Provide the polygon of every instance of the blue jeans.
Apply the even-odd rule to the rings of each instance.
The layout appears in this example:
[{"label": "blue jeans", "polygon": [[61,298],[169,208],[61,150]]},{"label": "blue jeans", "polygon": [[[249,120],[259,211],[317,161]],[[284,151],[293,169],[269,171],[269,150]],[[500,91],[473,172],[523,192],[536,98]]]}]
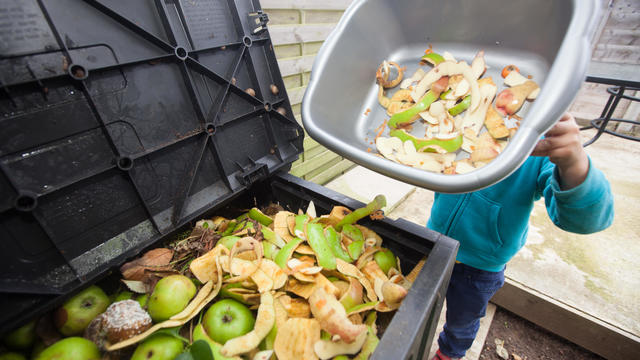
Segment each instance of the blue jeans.
[{"label": "blue jeans", "polygon": [[440,350],[444,355],[455,358],[462,358],[471,346],[479,328],[480,319],[485,315],[488,302],[493,295],[504,285],[504,269],[499,272],[491,272],[482,270],[460,263],[455,263],[446,296],[446,321],[443,331],[439,336],[438,342]]}]

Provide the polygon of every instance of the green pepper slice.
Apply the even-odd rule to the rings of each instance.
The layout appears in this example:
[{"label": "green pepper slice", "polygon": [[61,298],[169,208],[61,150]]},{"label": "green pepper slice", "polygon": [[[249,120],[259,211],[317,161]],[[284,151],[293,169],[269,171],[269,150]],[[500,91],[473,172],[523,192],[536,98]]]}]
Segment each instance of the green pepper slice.
[{"label": "green pepper slice", "polygon": [[351,262],[352,260],[346,251],[342,248],[340,239],[337,233],[333,227],[329,226],[324,229],[324,234],[328,244],[332,251],[335,256],[340,259],[346,262]]},{"label": "green pepper slice", "polygon": [[281,248],[275,256],[274,262],[283,269],[286,269],[286,264],[292,255],[296,247],[304,241],[299,238],[295,238],[288,242],[285,246]]},{"label": "green pepper slice", "polygon": [[324,235],[322,225],[315,223],[307,224],[307,241],[316,254],[316,257],[319,265],[326,269],[332,270],[336,268],[336,257],[330,248]]},{"label": "green pepper slice", "polygon": [[[408,140],[412,141],[417,150],[420,151],[424,148],[433,145],[438,146],[449,152],[454,152],[459,149],[462,145],[463,141],[462,133],[456,137],[449,140],[444,140],[435,138],[433,139],[426,139],[418,138],[412,135],[401,129],[402,130],[392,130],[390,133],[391,136],[398,138],[404,142]],[[436,150],[432,148],[428,148],[423,151],[430,152],[436,152]]]},{"label": "green pepper slice", "polygon": [[398,125],[412,122],[419,117],[419,113],[427,110],[431,104],[437,100],[440,94],[430,89],[421,99],[420,101],[410,108],[404,111],[395,114],[389,119],[388,126],[393,129],[397,128]]},{"label": "green pepper slice", "polygon": [[254,208],[250,209],[248,213],[249,218],[250,218],[257,221],[263,225],[265,226],[269,226],[273,221],[273,219],[263,213],[258,209],[254,207]]},{"label": "green pepper slice", "polygon": [[471,104],[471,96],[467,95],[463,100],[448,110],[451,115],[455,116],[463,112],[468,109]]}]

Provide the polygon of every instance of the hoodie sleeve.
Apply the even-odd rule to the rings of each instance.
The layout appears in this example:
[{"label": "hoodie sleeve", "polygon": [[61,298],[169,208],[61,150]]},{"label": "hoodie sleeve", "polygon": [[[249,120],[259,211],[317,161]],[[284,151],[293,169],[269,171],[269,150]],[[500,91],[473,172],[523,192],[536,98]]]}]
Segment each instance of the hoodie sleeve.
[{"label": "hoodie sleeve", "polygon": [[589,171],[583,183],[569,190],[561,190],[559,180],[559,174],[555,165],[546,158],[542,166],[537,181],[537,193],[544,196],[548,214],[555,225],[566,231],[581,234],[588,234],[604,230],[611,225],[614,217],[614,202],[609,182],[601,171],[594,167],[589,157]]}]

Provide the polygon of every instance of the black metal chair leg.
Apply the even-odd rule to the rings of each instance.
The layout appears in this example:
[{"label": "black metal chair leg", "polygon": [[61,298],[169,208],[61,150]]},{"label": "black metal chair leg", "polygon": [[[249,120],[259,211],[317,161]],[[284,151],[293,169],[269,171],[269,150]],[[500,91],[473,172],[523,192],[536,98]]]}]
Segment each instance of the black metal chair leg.
[{"label": "black metal chair leg", "polygon": [[[624,96],[625,86],[619,86],[614,98],[613,103],[607,103],[608,107],[605,107],[606,112],[605,116],[591,121],[591,126],[598,129],[597,133],[594,137],[583,144],[583,147],[589,146],[597,140],[604,133],[609,122],[620,100]],[[602,112],[605,113],[605,111]]]}]

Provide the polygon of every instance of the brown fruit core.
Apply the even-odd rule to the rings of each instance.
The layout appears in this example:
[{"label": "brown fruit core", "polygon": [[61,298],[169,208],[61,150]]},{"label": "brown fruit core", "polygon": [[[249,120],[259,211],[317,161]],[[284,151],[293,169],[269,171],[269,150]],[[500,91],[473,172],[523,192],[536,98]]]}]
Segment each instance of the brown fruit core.
[{"label": "brown fruit core", "polygon": [[230,315],[226,314],[225,314],[222,319],[223,323],[230,323],[233,319]]},{"label": "brown fruit core", "polygon": [[150,350],[147,354],[146,358],[149,359],[151,359],[153,356],[154,355],[153,350]]}]

